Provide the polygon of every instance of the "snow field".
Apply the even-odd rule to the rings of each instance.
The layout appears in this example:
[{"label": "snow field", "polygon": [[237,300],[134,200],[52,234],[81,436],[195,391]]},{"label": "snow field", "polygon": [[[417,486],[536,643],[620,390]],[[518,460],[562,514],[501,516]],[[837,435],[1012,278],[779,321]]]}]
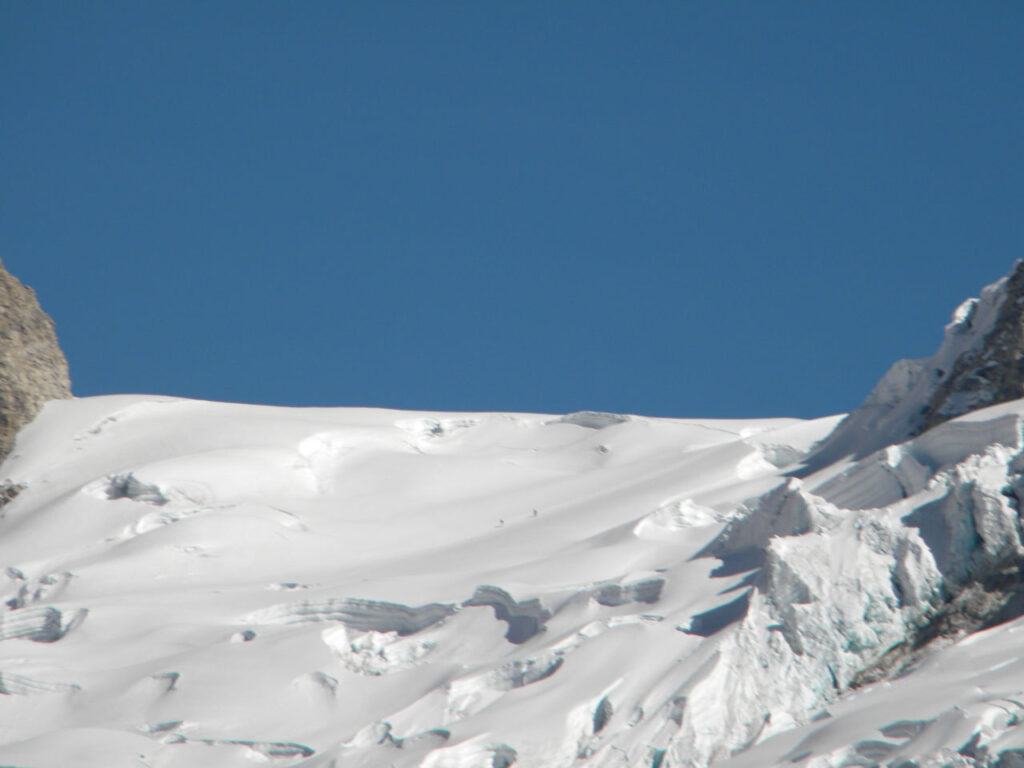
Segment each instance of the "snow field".
[{"label": "snow field", "polygon": [[1024,558],[1017,493],[1024,493],[1021,402],[966,415],[910,440],[821,464],[811,449],[834,429],[839,419],[732,421],[654,419],[586,412],[559,417],[528,414],[422,414],[364,409],[287,409],[120,396],[52,403],[23,434],[2,472],[24,488],[0,510],[0,566],[6,569],[0,639],[0,763],[38,766],[329,766],[702,768],[706,766],[997,765],[1023,746],[1024,675],[1017,654],[1019,622],[969,635],[997,615],[1011,618],[1020,597],[1001,575]]}]

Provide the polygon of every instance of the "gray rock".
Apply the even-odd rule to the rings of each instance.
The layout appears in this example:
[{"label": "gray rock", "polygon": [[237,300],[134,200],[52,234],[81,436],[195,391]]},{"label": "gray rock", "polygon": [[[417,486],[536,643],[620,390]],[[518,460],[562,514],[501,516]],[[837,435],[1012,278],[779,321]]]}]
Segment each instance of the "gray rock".
[{"label": "gray rock", "polygon": [[959,356],[950,370],[942,379],[931,398],[922,408],[921,419],[915,430],[918,434],[950,419],[976,409],[1015,400],[1024,397],[1024,261],[1019,261],[1006,279],[1002,300],[993,323],[979,349],[969,350]]},{"label": "gray rock", "polygon": [[898,361],[879,382],[862,405],[850,414],[814,451],[797,475],[807,475],[847,456],[860,459],[886,446],[901,443],[949,420],[979,409],[1024,397],[1024,264],[1023,260],[1017,262],[1007,276],[982,290],[980,298],[970,299],[960,306],[945,329],[944,339],[937,353],[929,358]]},{"label": "gray rock", "polygon": [[22,284],[6,270],[0,261],[0,459],[6,457],[12,449],[17,432],[32,420],[47,401],[71,398],[70,383],[67,361],[59,346],[53,321],[40,307],[34,291]]}]

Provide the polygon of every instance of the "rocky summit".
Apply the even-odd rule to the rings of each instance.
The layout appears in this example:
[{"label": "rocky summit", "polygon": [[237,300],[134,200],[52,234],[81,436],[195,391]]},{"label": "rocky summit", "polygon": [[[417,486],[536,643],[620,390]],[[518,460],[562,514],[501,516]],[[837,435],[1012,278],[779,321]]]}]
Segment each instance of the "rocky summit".
[{"label": "rocky summit", "polygon": [[68,364],[58,344],[54,322],[40,307],[34,291],[9,273],[0,261],[0,460],[10,453],[18,430],[32,420],[46,401],[71,398]]}]

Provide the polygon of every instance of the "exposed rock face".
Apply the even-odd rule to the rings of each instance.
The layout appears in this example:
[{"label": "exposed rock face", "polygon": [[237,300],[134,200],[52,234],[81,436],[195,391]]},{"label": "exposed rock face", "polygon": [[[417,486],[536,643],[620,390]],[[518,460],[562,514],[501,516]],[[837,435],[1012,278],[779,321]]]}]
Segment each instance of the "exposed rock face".
[{"label": "exposed rock face", "polygon": [[11,451],[18,430],[33,419],[46,401],[69,398],[71,394],[67,361],[58,344],[54,323],[40,308],[34,291],[22,284],[6,270],[0,261],[0,460]]},{"label": "exposed rock face", "polygon": [[969,299],[958,307],[946,328],[943,343],[931,358],[898,361],[879,382],[861,406],[848,416],[819,447],[807,464],[810,472],[849,455],[859,459],[887,446],[901,443],[953,418],[985,407],[1024,398],[1024,261],[1018,261],[1008,276],[983,289],[979,298]]},{"label": "exposed rock face", "polygon": [[[1024,261],[1017,264],[1002,286],[999,307],[979,349],[966,351],[957,358],[951,370],[945,372],[928,403],[923,407],[917,431],[922,432],[954,417],[978,408],[1024,398]],[[976,304],[970,303],[969,316],[964,319],[970,324]]]}]

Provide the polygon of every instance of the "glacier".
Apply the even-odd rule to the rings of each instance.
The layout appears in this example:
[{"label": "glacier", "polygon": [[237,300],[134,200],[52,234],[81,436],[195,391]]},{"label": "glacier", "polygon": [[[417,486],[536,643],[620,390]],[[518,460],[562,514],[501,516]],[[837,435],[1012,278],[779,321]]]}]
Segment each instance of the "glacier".
[{"label": "glacier", "polygon": [[933,358],[897,363],[855,412],[816,419],[667,419],[618,414],[424,413],[352,408],[280,408],[126,394],[50,402],[22,432],[0,471],[6,479],[0,516],[0,764],[43,768],[72,766],[394,768],[761,768],[766,767],[1011,768],[1024,766],[1024,526],[1024,392],[1015,367],[1021,351],[1024,265],[957,309]]}]

